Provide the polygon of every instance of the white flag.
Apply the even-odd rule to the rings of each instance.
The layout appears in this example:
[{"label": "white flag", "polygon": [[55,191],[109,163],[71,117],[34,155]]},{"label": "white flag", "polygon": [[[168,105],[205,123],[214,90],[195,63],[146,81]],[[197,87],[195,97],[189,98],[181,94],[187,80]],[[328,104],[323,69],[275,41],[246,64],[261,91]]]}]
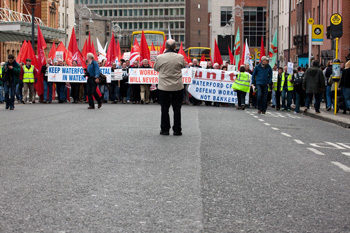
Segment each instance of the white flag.
[{"label": "white flag", "polygon": [[170,28],[170,24],[168,24],[168,39],[172,39],[171,34]]},{"label": "white flag", "polygon": [[105,59],[106,60],[107,60],[106,56],[106,52],[101,45],[98,38],[97,38],[98,54],[98,60],[101,61]]},{"label": "white flag", "polygon": [[244,52],[245,50],[244,59],[244,64],[248,63],[249,65],[250,70],[253,70],[253,66],[250,53],[247,41],[247,38],[245,42],[245,47]]}]

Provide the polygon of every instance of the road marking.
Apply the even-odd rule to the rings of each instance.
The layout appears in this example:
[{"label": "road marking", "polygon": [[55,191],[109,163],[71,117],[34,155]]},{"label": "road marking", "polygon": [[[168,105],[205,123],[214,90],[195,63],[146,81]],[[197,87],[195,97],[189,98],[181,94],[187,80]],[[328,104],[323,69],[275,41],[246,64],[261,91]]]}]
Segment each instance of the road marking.
[{"label": "road marking", "polygon": [[350,156],[350,152],[342,152],[342,154],[347,155],[345,156]]},{"label": "road marking", "polygon": [[338,162],[330,162],[333,164],[337,166],[342,169],[342,170],[346,172],[350,172],[350,168]]},{"label": "road marking", "polygon": [[272,129],[277,131],[278,130],[280,129],[273,127],[272,128]]},{"label": "road marking", "polygon": [[334,143],[328,142],[324,142],[326,143],[333,146],[338,149],[344,149],[344,148]]},{"label": "road marking", "polygon": [[295,142],[299,144],[306,144],[300,140],[296,139],[294,139]]},{"label": "road marking", "polygon": [[337,149],[344,150],[346,149],[334,143],[329,142],[325,142],[323,143],[310,143],[311,146],[319,148],[332,149]]},{"label": "road marking", "polygon": [[280,133],[283,135],[287,137],[291,137],[292,136],[286,133]]},{"label": "road marking", "polygon": [[259,119],[259,121],[263,122],[264,120],[263,119]]},{"label": "road marking", "polygon": [[337,143],[337,144],[346,148],[350,149],[350,146],[343,143]]},{"label": "road marking", "polygon": [[254,118],[258,118],[258,116],[254,116]]},{"label": "road marking", "polygon": [[270,124],[268,123],[263,123],[267,126],[270,126]]},{"label": "road marking", "polygon": [[306,148],[309,150],[315,153],[316,154],[320,155],[324,155],[325,154],[321,152],[316,149],[312,148]]}]

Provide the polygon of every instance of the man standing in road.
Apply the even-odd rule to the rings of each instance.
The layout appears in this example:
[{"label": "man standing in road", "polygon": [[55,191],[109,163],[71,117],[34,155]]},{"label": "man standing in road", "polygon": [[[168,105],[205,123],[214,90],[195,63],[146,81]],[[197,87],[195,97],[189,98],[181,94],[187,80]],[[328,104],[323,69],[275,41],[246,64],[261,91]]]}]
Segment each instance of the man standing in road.
[{"label": "man standing in road", "polygon": [[315,96],[315,105],[314,105],[316,113],[320,113],[320,103],[322,98],[322,94],[325,89],[325,85],[323,72],[322,71],[319,67],[319,61],[315,60],[312,65],[312,67],[307,70],[304,77],[303,84],[303,88],[306,92],[306,100],[304,113],[305,111],[306,113],[308,109],[313,95]]},{"label": "man standing in road", "polygon": [[166,41],[166,52],[163,54],[158,56],[154,65],[154,69],[159,72],[159,82],[158,86],[159,92],[159,102],[161,106],[161,128],[160,135],[169,135],[170,125],[170,121],[169,110],[171,104],[174,112],[174,123],[173,130],[175,136],[182,136],[181,119],[181,111],[183,96],[183,90],[184,88],[182,76],[182,70],[185,66],[184,57],[176,52],[175,49],[176,47],[175,40],[170,39]]},{"label": "man standing in road", "polygon": [[87,89],[89,105],[88,109],[95,109],[93,96],[94,97],[98,103],[98,108],[102,108],[102,101],[100,97],[97,93],[96,89],[99,82],[100,70],[98,63],[94,60],[95,58],[93,54],[88,52],[87,57],[88,66],[86,74],[88,78],[87,83]]},{"label": "man standing in road", "polygon": [[262,62],[256,66],[252,75],[252,79],[253,87],[254,85],[257,89],[258,114],[264,113],[265,115],[267,107],[268,87],[270,85],[271,87],[272,83],[272,69],[270,65],[268,63],[268,57],[264,56],[261,58]]},{"label": "man standing in road", "polygon": [[16,86],[19,81],[19,77],[21,69],[20,70],[20,65],[16,62],[14,57],[11,53],[9,56],[8,54],[8,62],[6,62],[2,69],[2,79],[5,93],[6,109],[14,110],[14,100],[15,96]]}]

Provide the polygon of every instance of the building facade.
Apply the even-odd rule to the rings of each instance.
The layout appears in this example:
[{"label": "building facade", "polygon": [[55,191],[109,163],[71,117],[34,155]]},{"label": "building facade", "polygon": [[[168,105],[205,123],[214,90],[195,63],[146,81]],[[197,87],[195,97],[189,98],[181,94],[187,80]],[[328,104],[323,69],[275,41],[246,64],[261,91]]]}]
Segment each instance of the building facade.
[{"label": "building facade", "polygon": [[75,5],[74,1],[68,0],[61,0],[59,1],[58,12],[58,29],[60,29],[64,31],[66,35],[66,36],[63,41],[64,45],[68,47],[69,40],[72,32],[72,30],[75,24]]},{"label": "building facade", "polygon": [[116,36],[120,41],[121,49],[125,51],[129,51],[131,47],[131,35],[133,31],[147,30],[162,31],[168,34],[168,27],[170,29],[172,36],[176,41],[185,43],[185,9],[186,5],[185,0],[75,0],[75,3],[85,4],[95,13],[102,16],[107,17],[111,20],[112,25],[118,25],[119,30]]}]

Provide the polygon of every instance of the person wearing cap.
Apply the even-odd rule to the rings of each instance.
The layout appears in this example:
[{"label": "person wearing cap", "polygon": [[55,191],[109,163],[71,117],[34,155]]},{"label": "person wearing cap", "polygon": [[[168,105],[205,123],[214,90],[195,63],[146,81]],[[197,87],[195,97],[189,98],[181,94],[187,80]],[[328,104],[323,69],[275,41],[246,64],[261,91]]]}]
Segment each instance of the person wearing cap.
[{"label": "person wearing cap", "polygon": [[23,79],[24,87],[23,100],[25,100],[21,103],[26,103],[28,100],[28,89],[29,91],[29,103],[35,103],[34,87],[35,79],[35,73],[34,66],[30,63],[32,62],[31,59],[27,58],[26,61],[26,65],[23,66]]},{"label": "person wearing cap", "polygon": [[261,59],[262,61],[255,68],[252,75],[252,84],[257,90],[258,114],[262,114],[261,113],[265,114],[266,112],[267,106],[268,88],[269,85],[271,90],[272,82],[272,69],[268,62],[269,62],[269,59],[265,56],[264,55]]}]

